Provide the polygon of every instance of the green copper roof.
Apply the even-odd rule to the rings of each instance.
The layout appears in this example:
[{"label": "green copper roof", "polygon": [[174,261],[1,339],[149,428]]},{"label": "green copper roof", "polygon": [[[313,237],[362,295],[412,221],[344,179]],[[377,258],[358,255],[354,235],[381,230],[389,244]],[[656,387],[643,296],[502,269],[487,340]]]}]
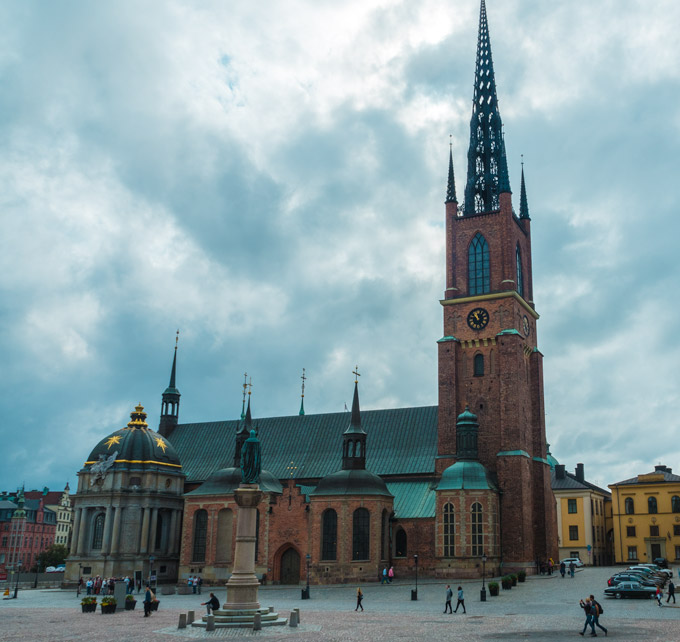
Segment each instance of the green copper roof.
[{"label": "green copper roof", "polygon": [[400,519],[415,518],[430,518],[435,516],[435,510],[436,494],[433,485],[430,481],[406,481],[402,482],[388,482],[387,487],[394,497],[394,508],[395,516]]},{"label": "green copper roof", "polygon": [[344,469],[335,472],[322,478],[317,485],[315,489],[311,494],[324,496],[351,495],[373,495],[392,496],[387,488],[384,481],[377,475],[364,469]]},{"label": "green copper roof", "polygon": [[[216,471],[202,484],[194,490],[186,494],[190,496],[221,495],[227,495],[233,493],[234,489],[238,488],[242,481],[242,477],[240,468],[231,467]],[[265,470],[261,470],[259,485],[262,491],[278,494],[282,494],[282,485],[272,474]]]},{"label": "green copper roof", "polygon": [[522,336],[520,332],[513,328],[509,328],[511,329],[505,329],[500,331],[496,336],[505,335],[515,335]]},{"label": "green copper roof", "polygon": [[443,337],[436,342],[439,343],[455,341],[457,342],[459,341],[456,337],[452,336],[445,336]]},{"label": "green copper roof", "polygon": [[[268,470],[278,479],[319,479],[340,469],[342,460],[342,436],[350,421],[350,412],[311,414],[257,419],[262,455],[262,467]],[[366,468],[377,475],[414,474],[433,474],[437,448],[437,406],[365,411],[361,412],[361,422],[370,442],[366,458]],[[203,482],[213,472],[233,465],[234,436],[241,424],[240,420],[204,423],[179,424],[169,438],[177,453],[189,483]]]},{"label": "green copper roof", "polygon": [[523,164],[522,162],[521,179],[520,204],[520,218],[530,220],[526,191],[524,173]]},{"label": "green copper roof", "polygon": [[457,202],[454,172],[452,154],[452,149],[450,146],[450,153],[448,174],[447,193],[446,203],[453,202]]},{"label": "green copper roof", "polygon": [[512,450],[510,451],[501,451],[497,453],[497,457],[506,456],[520,456],[528,458],[530,458],[529,454],[526,451],[522,450]]},{"label": "green copper roof", "polygon": [[496,486],[490,479],[484,466],[477,461],[458,461],[443,472],[437,490],[474,490],[484,489],[497,490]]}]

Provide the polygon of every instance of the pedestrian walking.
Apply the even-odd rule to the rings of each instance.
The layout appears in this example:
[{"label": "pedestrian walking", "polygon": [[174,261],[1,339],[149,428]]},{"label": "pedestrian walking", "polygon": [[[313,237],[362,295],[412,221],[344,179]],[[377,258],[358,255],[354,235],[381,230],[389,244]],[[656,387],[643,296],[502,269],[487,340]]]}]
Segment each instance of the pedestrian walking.
[{"label": "pedestrian walking", "polygon": [[388,582],[388,571],[387,567],[384,567],[382,574],[381,584],[387,584]]},{"label": "pedestrian walking", "polygon": [[554,564],[554,562],[552,558],[549,558],[548,565],[548,575],[552,575]]},{"label": "pedestrian walking", "polygon": [[605,632],[605,638],[608,634],[608,629],[599,624],[599,617],[603,614],[603,609],[600,603],[596,601],[593,595],[590,595],[591,609],[591,615],[593,623],[593,631],[595,626]]},{"label": "pedestrian walking", "polygon": [[196,584],[198,584],[197,585],[198,594],[200,595],[202,591],[202,587],[203,581],[201,576],[198,576]]},{"label": "pedestrian walking", "polygon": [[362,612],[364,609],[362,605],[363,594],[360,588],[357,588],[357,595],[356,593],[357,599],[357,605],[354,611],[358,611],[360,608]]},{"label": "pedestrian walking", "polygon": [[592,605],[588,597],[585,601],[581,599],[579,603],[581,607],[584,611],[586,616],[586,620],[584,624],[583,630],[579,634],[584,637],[586,631],[589,625],[591,628],[591,636],[596,637],[597,635],[595,631],[593,619],[592,614]]},{"label": "pedestrian walking", "polygon": [[452,613],[452,607],[451,603],[453,594],[453,592],[449,585],[447,585],[446,588],[446,595],[445,608],[444,613],[447,613],[447,608],[449,613]]},{"label": "pedestrian walking", "polygon": [[563,560],[560,564],[560,572],[563,579],[564,579],[566,572],[566,565],[564,561]]},{"label": "pedestrian walking", "polygon": [[668,589],[668,591],[667,604],[670,600],[672,596],[673,599],[673,603],[675,604],[676,603],[675,596],[675,586],[673,582],[672,577],[669,582]]},{"label": "pedestrian walking", "polygon": [[154,595],[148,583],[146,586],[145,595],[143,603],[144,609],[144,617],[150,616],[151,610],[151,605],[155,596]]},{"label": "pedestrian walking", "polygon": [[663,594],[661,588],[662,587],[657,586],[655,597],[660,608],[662,605],[662,600]]},{"label": "pedestrian walking", "polygon": [[575,569],[575,565],[573,561],[569,563],[569,569],[570,577],[573,578],[574,578]]},{"label": "pedestrian walking", "polygon": [[210,599],[205,603],[200,604],[206,606],[207,610],[207,615],[211,615],[211,611],[215,612],[215,610],[219,609],[220,605],[219,601],[211,591],[210,595]]},{"label": "pedestrian walking", "polygon": [[394,570],[393,566],[390,566],[388,573],[388,582],[391,584],[394,578]]},{"label": "pedestrian walking", "polygon": [[462,606],[464,615],[466,612],[464,601],[464,592],[461,586],[459,586],[457,590],[458,591],[457,598],[457,605],[455,610],[454,611],[455,614],[460,606]]}]

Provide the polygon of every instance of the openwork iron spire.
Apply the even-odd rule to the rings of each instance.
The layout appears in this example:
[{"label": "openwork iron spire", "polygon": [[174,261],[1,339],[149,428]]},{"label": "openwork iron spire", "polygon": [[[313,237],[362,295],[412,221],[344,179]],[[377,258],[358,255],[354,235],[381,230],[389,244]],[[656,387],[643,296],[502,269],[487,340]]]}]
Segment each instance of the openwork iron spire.
[{"label": "openwork iron spire", "polygon": [[454,172],[452,154],[452,145],[450,142],[450,153],[448,175],[447,192],[446,203],[455,202],[457,203]]},{"label": "openwork iron spire", "polygon": [[465,191],[465,200],[464,215],[469,216],[494,211],[500,209],[499,194],[506,192],[511,192],[510,188],[501,117],[499,112],[486,12],[485,1],[481,0],[473,105],[470,129],[470,142],[468,154],[468,170]]},{"label": "openwork iron spire", "polygon": [[520,205],[520,219],[525,219],[530,220],[528,204],[526,193],[523,163],[522,161],[521,180]]}]

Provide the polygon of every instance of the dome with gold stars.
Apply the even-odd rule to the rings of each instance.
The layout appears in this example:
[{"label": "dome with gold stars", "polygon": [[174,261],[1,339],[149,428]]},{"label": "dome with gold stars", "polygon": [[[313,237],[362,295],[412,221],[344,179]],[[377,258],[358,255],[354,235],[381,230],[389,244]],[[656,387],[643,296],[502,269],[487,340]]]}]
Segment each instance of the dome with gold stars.
[{"label": "dome with gold stars", "polygon": [[99,468],[104,468],[112,470],[147,470],[151,469],[181,472],[181,464],[178,456],[174,448],[166,438],[148,427],[143,406],[139,403],[131,414],[131,419],[127,426],[116,431],[100,441],[93,450],[84,464],[84,470],[94,472]]}]

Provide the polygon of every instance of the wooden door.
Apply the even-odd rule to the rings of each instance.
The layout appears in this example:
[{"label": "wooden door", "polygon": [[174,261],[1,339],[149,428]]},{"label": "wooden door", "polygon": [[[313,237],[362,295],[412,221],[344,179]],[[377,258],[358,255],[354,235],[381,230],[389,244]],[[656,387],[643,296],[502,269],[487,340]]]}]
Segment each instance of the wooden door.
[{"label": "wooden door", "polygon": [[299,584],[300,578],[300,557],[296,550],[292,548],[288,548],[283,554],[281,558],[281,563],[280,584]]}]

